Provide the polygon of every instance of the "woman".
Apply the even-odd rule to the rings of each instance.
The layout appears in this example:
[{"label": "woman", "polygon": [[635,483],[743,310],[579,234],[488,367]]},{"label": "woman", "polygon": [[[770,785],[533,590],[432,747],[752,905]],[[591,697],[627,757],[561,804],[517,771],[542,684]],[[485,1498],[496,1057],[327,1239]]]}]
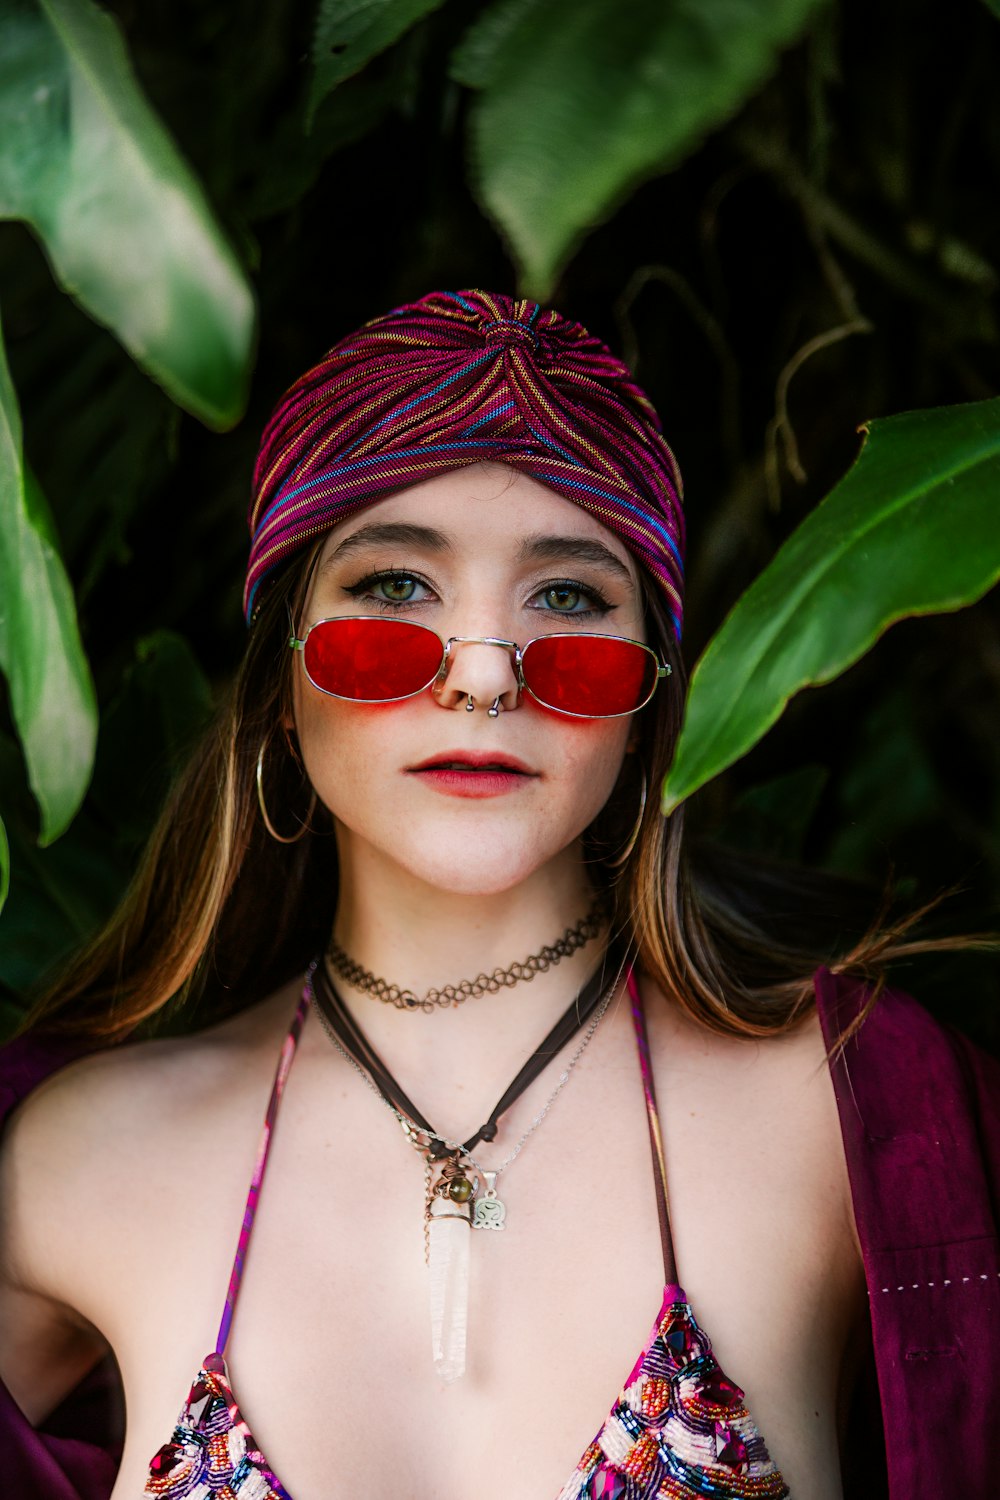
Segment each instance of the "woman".
[{"label": "woman", "polygon": [[[297,382],[272,416],[256,466],[246,598],[250,643],[231,706],[177,789],[121,913],[48,998],[8,1056],[10,1124],[2,1148],[2,1414],[9,1493],[27,1496],[434,1497],[839,1496],[883,1491],[885,1467],[871,1367],[872,1330],[893,1496],[942,1493],[946,1475],[988,1473],[980,1426],[985,1376],[975,1420],[947,1396],[981,1377],[1000,1290],[982,1134],[996,1131],[996,1072],[902,997],[886,997],[858,1029],[870,995],[765,939],[753,924],[693,889],[683,862],[680,815],[663,824],[655,799],[681,718],[681,515],[678,471],[647,399],[603,345],[557,314],[495,295],[436,293],[364,326]],[[194,1034],[75,1053],[128,1038],[139,1022],[195,988],[231,1014]],[[113,1350],[129,1414],[122,1460],[85,1399],[88,1376]],[[935,1200],[962,1173],[961,1206]],[[949,1417],[945,1435],[928,1418],[932,1395]],[[871,960],[875,939],[839,967]]]}]

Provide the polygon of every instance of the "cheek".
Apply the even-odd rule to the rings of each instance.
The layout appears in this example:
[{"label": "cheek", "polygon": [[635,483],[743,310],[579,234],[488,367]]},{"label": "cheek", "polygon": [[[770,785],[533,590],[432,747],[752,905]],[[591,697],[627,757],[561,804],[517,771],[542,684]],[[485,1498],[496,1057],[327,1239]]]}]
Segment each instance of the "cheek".
[{"label": "cheek", "polygon": [[430,798],[399,773],[402,765],[444,742],[441,708],[419,699],[392,705],[349,704],[321,694],[297,680],[292,694],[301,755],[316,794],[344,831],[390,853],[401,865],[451,889],[469,881],[469,847],[479,849],[475,880],[485,887],[503,888],[573,845],[599,814],[613,792],[621,770],[631,731],[630,720],[573,720],[526,703],[511,717],[505,748],[544,769],[536,789],[522,799],[501,802]]},{"label": "cheek", "polygon": [[562,721],[560,727],[563,746],[563,771],[559,779],[560,791],[572,800],[581,829],[587,826],[606,804],[616,785],[627,750],[630,733],[629,721],[623,719],[611,721]]},{"label": "cheek", "polygon": [[303,686],[298,673],[296,673],[292,694],[294,728],[303,758],[310,776],[316,756],[317,746],[330,730],[325,729],[321,703],[317,702],[317,694]]},{"label": "cheek", "polygon": [[387,737],[392,735],[391,716],[384,706],[348,704],[297,682],[293,695],[295,724],[300,750],[307,774],[317,794],[335,816],[341,816],[345,799],[350,799],[371,782],[383,758]]}]

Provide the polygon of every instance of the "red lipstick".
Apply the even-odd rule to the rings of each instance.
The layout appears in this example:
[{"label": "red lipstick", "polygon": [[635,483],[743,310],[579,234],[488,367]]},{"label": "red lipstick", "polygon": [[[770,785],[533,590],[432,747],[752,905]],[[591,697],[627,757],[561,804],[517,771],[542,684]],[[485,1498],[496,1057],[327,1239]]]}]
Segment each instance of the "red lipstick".
[{"label": "red lipstick", "polygon": [[462,750],[447,750],[430,757],[407,770],[424,784],[445,795],[469,798],[487,798],[508,794],[524,788],[538,774],[517,758],[503,753]]}]

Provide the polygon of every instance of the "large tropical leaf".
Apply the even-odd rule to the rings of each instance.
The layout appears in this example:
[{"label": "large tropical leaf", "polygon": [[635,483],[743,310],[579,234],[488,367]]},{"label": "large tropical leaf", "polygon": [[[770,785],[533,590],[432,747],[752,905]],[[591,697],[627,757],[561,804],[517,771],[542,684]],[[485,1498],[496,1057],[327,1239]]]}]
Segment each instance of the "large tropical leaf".
[{"label": "large tropical leaf", "polygon": [[806,686],[831,681],[861,656],[887,627],[902,617],[954,610],[979,598],[1000,578],[1000,398],[977,403],[910,413],[871,422],[867,440],[854,467],[781,548],[774,559],[740,599],[706,649],[692,677],[685,723],[664,789],[663,808],[667,813],[751,748],[777,719],[792,696]]},{"label": "large tropical leaf", "polygon": [[21,739],[31,785],[41,812],[40,842],[47,845],[65,829],[79,807],[92,771],[97,724],[96,697],[78,631],[72,588],[60,560],[50,516],[38,486],[26,472],[23,461],[20,413],[0,342],[0,667],[9,681],[11,710]]},{"label": "large tropical leaf", "polygon": [[0,23],[0,217],[25,220],[39,236],[59,283],[98,321],[110,327],[139,364],[183,407],[217,429],[233,425],[243,410],[254,335],[254,300],[245,277],[221,232],[202,191],[137,84],[116,21],[89,0],[4,0]]},{"label": "large tropical leaf", "polygon": [[0,985],[16,992],[30,991],[59,960],[86,941],[108,919],[134,873],[136,858],[146,843],[172,779],[207,720],[211,707],[211,690],[188,644],[172,632],[161,630],[137,641],[134,656],[104,714],[94,772],[85,804],[70,830],[50,848],[38,849],[34,835],[34,815],[15,741],[0,732],[0,803],[6,822],[14,874],[8,903],[0,922]]},{"label": "large tropical leaf", "polygon": [[106,922],[131,873],[119,850],[112,847],[85,807],[67,835],[48,848],[41,849],[16,813],[8,819],[13,875],[8,901],[0,921],[0,994],[5,988],[18,995],[31,991],[71,953],[78,950]]},{"label": "large tropical leaf", "polygon": [[136,851],[144,845],[174,777],[209,718],[212,707],[211,689],[188,642],[173,632],[161,629],[135,642],[135,656],[102,715],[100,745],[87,803],[107,829],[114,829],[117,842]]},{"label": "large tropical leaf", "polygon": [[500,0],[472,27],[452,58],[454,77],[483,92],[472,114],[472,171],[480,199],[509,241],[521,270],[523,290],[539,299],[549,296],[559,271],[586,230],[605,218],[636,184],[680,160],[709,131],[728,119],[772,71],[781,48],[800,35],[818,0],[587,0]]},{"label": "large tropical leaf", "polygon": [[323,99],[342,81],[360,70],[368,61],[402,36],[413,23],[442,4],[444,0],[321,0],[317,17],[313,48],[313,74],[309,97],[310,116]]}]

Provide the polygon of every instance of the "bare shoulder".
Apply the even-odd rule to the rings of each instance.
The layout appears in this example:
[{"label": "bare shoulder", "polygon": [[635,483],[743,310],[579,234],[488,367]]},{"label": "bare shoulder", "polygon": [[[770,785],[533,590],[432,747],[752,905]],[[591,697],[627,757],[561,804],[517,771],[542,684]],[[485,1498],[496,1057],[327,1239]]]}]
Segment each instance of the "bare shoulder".
[{"label": "bare shoulder", "polygon": [[654,1063],[670,1089],[675,1130],[696,1132],[704,1147],[740,1160],[743,1175],[783,1221],[795,1225],[798,1235],[813,1233],[820,1242],[836,1228],[835,1240],[849,1250],[852,1261],[860,1262],[839,1113],[818,1013],[814,1006],[792,1029],[760,1040],[715,1034],[694,1021],[647,979],[644,984]]},{"label": "bare shoulder", "polygon": [[726,1080],[726,1087],[742,1080],[742,1087],[765,1091],[776,1088],[801,1094],[804,1106],[824,1109],[833,1098],[826,1048],[816,1007],[811,1007],[793,1027],[763,1038],[719,1034],[701,1025],[660,989],[653,979],[645,976],[642,983],[652,1043],[682,1059],[686,1071],[709,1072]]},{"label": "bare shoulder", "polygon": [[838,1109],[818,1015],[814,1009],[789,1031],[758,1040],[713,1034],[694,1022],[647,982],[643,990],[661,1115],[677,1264],[685,1289],[709,1330],[722,1367],[750,1391],[750,1406],[793,1493],[837,1493],[837,1451],[867,1338],[868,1302]]},{"label": "bare shoulder", "polygon": [[0,1272],[8,1285],[73,1306],[81,1306],[92,1260],[103,1256],[108,1236],[137,1216],[158,1209],[158,1198],[196,1152],[198,1139],[244,1109],[258,1109],[268,1070],[274,1066],[275,1038],[288,1023],[295,999],[289,988],[218,1025],[190,1036],[132,1043],[96,1052],[65,1066],[40,1084],[14,1113],[0,1141]]}]

